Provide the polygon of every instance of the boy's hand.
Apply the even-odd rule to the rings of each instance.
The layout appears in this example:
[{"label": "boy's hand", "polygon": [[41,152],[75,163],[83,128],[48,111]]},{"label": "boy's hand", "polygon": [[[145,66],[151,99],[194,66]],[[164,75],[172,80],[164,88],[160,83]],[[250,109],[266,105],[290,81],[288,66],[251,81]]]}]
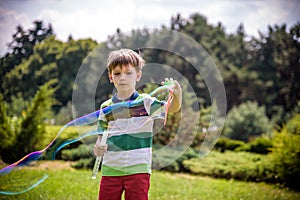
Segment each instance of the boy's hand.
[{"label": "boy's hand", "polygon": [[94,152],[95,156],[99,157],[104,155],[104,154],[107,150],[107,145],[103,146],[102,146],[96,144],[94,148]]},{"label": "boy's hand", "polygon": [[104,155],[104,154],[107,150],[108,146],[105,144],[106,145],[101,145],[101,142],[102,136],[98,136],[98,138],[96,142],[96,145],[94,147],[94,152],[95,156],[99,157]]},{"label": "boy's hand", "polygon": [[169,111],[172,113],[179,111],[181,107],[182,97],[182,89],[179,83],[175,80],[172,79],[174,78],[165,78],[165,79],[162,83],[163,86],[165,83],[165,82],[174,81],[175,85],[173,89],[174,91],[173,96],[174,94],[174,97],[171,104]]}]

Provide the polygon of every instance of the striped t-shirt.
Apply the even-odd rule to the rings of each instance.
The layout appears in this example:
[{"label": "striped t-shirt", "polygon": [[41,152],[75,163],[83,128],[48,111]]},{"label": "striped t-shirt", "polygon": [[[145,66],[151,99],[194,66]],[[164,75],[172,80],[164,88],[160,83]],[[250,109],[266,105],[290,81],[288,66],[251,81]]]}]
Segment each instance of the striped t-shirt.
[{"label": "striped t-shirt", "polygon": [[[103,176],[121,176],[140,173],[151,173],[153,124],[155,119],[164,117],[164,102],[157,99],[146,94],[141,94],[134,92],[132,96],[126,101],[122,102],[117,99],[116,95],[111,99],[108,100],[101,105],[101,110],[98,121],[100,131],[108,131],[108,137],[107,141],[108,149],[103,158],[101,171]],[[105,107],[110,108],[112,109],[105,109]]]}]

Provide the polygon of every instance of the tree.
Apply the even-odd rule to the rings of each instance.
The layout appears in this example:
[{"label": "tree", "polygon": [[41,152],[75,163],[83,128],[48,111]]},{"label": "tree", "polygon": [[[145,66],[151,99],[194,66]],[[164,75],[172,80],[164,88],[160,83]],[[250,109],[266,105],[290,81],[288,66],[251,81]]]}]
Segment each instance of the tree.
[{"label": "tree", "polygon": [[[9,163],[15,162],[27,154],[41,149],[39,145],[42,141],[45,135],[45,126],[46,122],[45,120],[51,118],[51,108],[55,102],[53,95],[56,89],[51,86],[58,81],[54,79],[41,86],[32,101],[27,107],[22,116],[11,118],[6,115],[5,102],[1,103],[1,110],[0,127],[4,129],[4,130],[1,134],[5,140],[3,140],[0,149],[0,155],[3,161]],[[13,121],[11,120],[16,120],[16,123],[8,123]]]},{"label": "tree", "polygon": [[58,40],[52,35],[43,41],[45,42],[35,45],[33,54],[18,65],[17,65],[10,71],[6,73],[2,79],[1,87],[6,101],[11,102],[16,95],[21,96],[24,100],[28,100],[33,97],[39,86],[44,84],[49,80],[57,78],[59,81],[56,83],[58,87],[55,97],[60,104],[53,107],[56,113],[62,107],[64,106],[71,100],[72,96],[73,83],[76,77],[76,74],[85,57],[97,44],[96,42],[90,39],[78,40],[77,41],[71,40],[65,43]]},{"label": "tree", "polygon": [[3,99],[3,97],[0,92],[0,131],[1,143],[1,147],[0,149],[5,148],[7,148],[13,145],[15,141],[16,137],[15,136],[14,126],[13,119],[7,116],[7,104]]},{"label": "tree", "polygon": [[[273,27],[269,26],[267,35],[260,34],[260,39],[253,38],[249,44],[251,51],[250,70],[256,71],[261,84],[257,88],[256,98],[259,103],[266,105],[266,111],[269,117],[276,114],[280,111],[281,107],[285,113],[290,112],[296,104],[300,97],[300,65],[299,61],[300,49],[300,23],[298,22],[295,26],[291,27],[289,31],[286,30],[287,28],[285,24],[281,26],[276,25]],[[283,115],[280,124],[284,124]]]},{"label": "tree", "polygon": [[52,24],[48,24],[47,28],[45,27],[42,21],[33,21],[34,27],[35,28],[25,31],[21,25],[18,25],[16,29],[16,33],[13,34],[13,41],[9,43],[8,47],[12,53],[13,54],[18,58],[18,64],[24,58],[28,58],[29,56],[33,54],[33,50],[34,46],[53,34]]},{"label": "tree", "polygon": [[[19,80],[12,80],[13,84],[11,85],[9,74],[19,74],[24,72],[24,69],[19,69],[22,67],[19,67],[18,71],[12,72],[16,67],[31,56],[34,52],[34,48],[36,44],[40,43],[53,34],[53,30],[51,24],[48,24],[48,27],[45,27],[42,21],[33,21],[34,28],[28,30],[24,30],[24,29],[20,24],[16,28],[16,32],[12,36],[12,41],[8,45],[9,50],[7,54],[3,57],[2,57],[0,62],[1,66],[0,71],[1,81],[0,90],[3,95],[5,100],[10,101],[11,96],[17,93],[18,87],[15,89],[9,88],[19,82]],[[33,60],[37,61],[41,59],[36,57]]]},{"label": "tree", "polygon": [[248,102],[242,104],[237,107],[232,108],[232,110],[228,113],[225,125],[224,135],[232,139],[245,141],[246,142],[257,137],[261,136],[261,135],[270,133],[271,129],[270,123],[268,117],[266,116],[264,107],[259,107],[257,103],[248,101]]},{"label": "tree", "polygon": [[[170,49],[179,49],[184,52],[190,52],[189,59],[184,58],[171,52],[160,49],[145,48],[140,50],[147,63],[158,63],[169,66],[177,71],[188,80],[196,80],[190,83],[203,107],[209,107],[212,103],[208,88],[203,78],[187,60],[201,60],[199,52],[183,45],[174,38],[170,38],[168,34],[164,34],[165,27],[151,31],[146,28],[134,30],[126,34],[119,29],[104,42],[100,44],[97,52],[83,60],[98,44],[91,39],[74,40],[71,35],[66,43],[55,39],[51,25],[47,27],[41,22],[35,21],[33,29],[25,30],[19,25],[13,36],[13,40],[10,45],[10,52],[0,60],[1,92],[5,101],[10,103],[20,97],[26,101],[33,97],[39,86],[54,78],[58,78],[56,97],[60,104],[53,107],[56,113],[71,100],[72,90],[85,91],[87,95],[95,95],[97,104],[108,98],[113,89],[106,76],[100,78],[96,94],[94,88],[88,87],[98,79],[99,66],[104,66],[109,51],[122,47],[137,47],[158,46],[162,41],[169,45]],[[292,110],[300,98],[300,65],[299,61],[300,49],[300,23],[296,24],[288,30],[285,25],[269,27],[267,35],[260,33],[259,37],[247,41],[247,35],[242,24],[238,26],[236,32],[232,34],[226,34],[225,29],[221,23],[215,25],[209,24],[207,18],[200,14],[196,13],[185,19],[179,14],[171,17],[170,24],[171,29],[186,34],[191,37],[203,47],[211,57],[221,73],[226,90],[228,111],[246,101],[255,101],[265,106],[267,116],[282,125],[287,119],[286,114]],[[79,83],[73,87],[74,81],[80,66],[91,67],[90,74],[83,74]],[[84,95],[78,97],[83,106],[88,104]],[[159,35],[160,41],[151,40],[155,34]],[[203,69],[202,64],[205,65],[205,59],[198,65]],[[79,114],[85,114],[86,108],[81,113],[78,108]]]}]

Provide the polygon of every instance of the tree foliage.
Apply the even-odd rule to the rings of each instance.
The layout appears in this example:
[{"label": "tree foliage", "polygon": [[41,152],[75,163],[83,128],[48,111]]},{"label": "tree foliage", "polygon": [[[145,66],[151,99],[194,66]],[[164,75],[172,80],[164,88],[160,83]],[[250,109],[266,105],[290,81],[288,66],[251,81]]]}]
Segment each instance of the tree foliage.
[{"label": "tree foliage", "polygon": [[8,50],[7,54],[3,57],[1,59],[1,66],[0,73],[1,77],[5,75],[8,72],[13,69],[25,59],[28,59],[34,52],[33,50],[36,44],[40,43],[48,37],[52,35],[53,35],[53,30],[51,24],[48,24],[48,28],[47,26],[46,28],[42,21],[37,20],[33,22],[33,28],[28,30],[24,30],[24,28],[20,25],[19,24],[16,28],[16,32],[12,35],[12,40],[8,45]]},{"label": "tree foliage", "polygon": [[[299,58],[300,52],[299,36],[300,25],[298,22],[288,30],[285,24],[281,25],[269,26],[268,33],[260,34],[259,38],[253,37],[249,38],[245,32],[244,25],[240,23],[235,33],[227,34],[224,27],[220,22],[216,25],[209,24],[206,16],[195,13],[184,19],[180,14],[171,17],[170,24],[170,29],[186,34],[191,37],[205,49],[213,59],[221,71],[227,95],[228,111],[235,106],[247,101],[256,101],[261,105],[265,106],[268,117],[276,117],[275,122],[280,125],[284,124],[287,114],[296,106],[300,96],[300,69]],[[131,46],[143,47],[154,41],[149,41],[151,34],[160,34],[163,38],[163,31],[166,27],[152,31],[146,28],[133,30],[129,33],[124,33],[119,29],[100,45],[91,39],[74,40],[71,36],[67,42],[62,42],[56,39],[50,24],[46,28],[42,21],[34,21],[34,29],[25,30],[19,25],[13,36],[13,40],[9,46],[10,51],[1,60],[1,92],[6,102],[11,102],[14,97],[21,97],[25,100],[32,98],[38,86],[55,77],[59,80],[56,97],[60,104],[54,107],[56,113],[71,100],[71,95],[76,74],[86,55],[98,45],[100,46],[98,55],[100,61],[96,64],[105,65],[105,57],[104,52],[122,47]],[[211,100],[204,80],[184,59],[171,53],[156,49],[144,49],[142,53],[146,61],[159,63],[171,66],[182,74],[189,80],[197,80],[190,83],[198,96],[200,103],[206,107],[211,105]],[[96,100],[98,105],[107,98],[113,89],[108,80],[101,79],[101,86],[96,93]],[[176,41],[170,40],[170,46],[176,47]],[[79,88],[85,83],[81,83],[74,88]],[[86,82],[92,81],[86,78]]]},{"label": "tree foliage", "polygon": [[12,146],[15,141],[15,133],[13,119],[7,116],[7,104],[3,99],[2,95],[0,93],[0,130],[1,144],[1,148],[7,148],[11,146]]},{"label": "tree foliage", "polygon": [[282,107],[284,111],[291,111],[295,106],[300,97],[299,87],[300,67],[299,59],[300,57],[299,50],[300,52],[300,23],[299,23],[287,30],[286,25],[270,27],[267,35],[260,34],[260,38],[258,39],[253,38],[249,45],[252,51],[249,53],[250,61],[249,71],[256,71],[258,76],[257,79],[261,82],[257,88],[257,92],[255,96],[258,102],[266,105],[268,115],[272,115],[278,112],[278,108]]},{"label": "tree foliage", "polygon": [[[247,101],[254,101],[265,108],[266,115],[278,125],[282,127],[290,112],[294,110],[300,98],[300,31],[300,22],[289,28],[284,24],[269,26],[267,33],[260,33],[259,37],[248,37],[243,24],[239,25],[235,33],[227,34],[224,26],[220,23],[214,25],[209,23],[206,17],[198,13],[195,13],[184,19],[179,13],[171,18],[169,27],[173,30],[188,35],[201,45],[213,59],[221,73],[226,90],[228,114]],[[99,44],[91,39],[83,39],[75,40],[70,36],[68,41],[62,42],[55,37],[51,25],[45,26],[42,21],[35,21],[32,29],[24,30],[20,24],[13,36],[6,55],[0,59],[1,66],[0,70],[1,82],[0,88],[3,99],[9,106],[7,120],[3,114],[3,121],[8,122],[12,114],[21,115],[26,106],[24,102],[29,102],[34,96],[39,87],[52,79],[59,80],[53,85],[58,89],[53,93],[58,102],[53,108],[54,114],[69,112],[73,90],[86,91],[88,95],[95,95],[96,108],[111,95],[113,88],[106,76],[101,77],[96,92],[85,86],[96,81],[88,74],[84,74],[79,83],[74,86],[74,81],[80,66],[92,65],[92,73],[97,74],[98,67],[106,65],[107,52],[122,47],[132,46],[143,47],[149,45],[155,46],[157,41],[149,41],[151,34],[158,34],[163,38],[166,26],[151,31],[146,28],[133,30],[129,33],[123,33],[120,28],[105,41]],[[142,49],[141,53],[148,63],[154,62],[170,66],[181,74],[189,81],[197,96],[203,112],[212,106],[212,100],[203,77],[183,57],[158,49]],[[234,138],[240,138],[247,141],[250,135],[259,135],[267,130],[263,127],[270,123],[263,114],[260,107],[249,107],[235,115],[233,124],[240,128],[235,131],[230,131]],[[178,125],[174,125],[166,128],[170,138],[155,138],[166,143],[174,136],[170,131]],[[90,56],[98,62],[93,63],[85,58],[97,45],[97,54]],[[170,47],[177,48],[180,43],[173,38],[164,38],[169,41]],[[77,96],[83,107],[88,104],[86,96]],[[245,116],[247,112],[255,120],[250,120]],[[10,134],[9,127],[5,127],[6,134]],[[197,54],[190,55],[193,59],[197,59]],[[5,109],[5,105],[1,104],[2,114]],[[202,141],[200,136],[195,146]],[[79,114],[86,114],[84,108]],[[18,123],[10,120],[9,124]],[[170,116],[170,124],[174,117]],[[254,121],[258,118],[264,121]],[[182,49],[183,52],[189,49]]]},{"label": "tree foliage", "polygon": [[257,103],[248,101],[250,102],[243,103],[239,106],[234,108],[228,113],[227,118],[225,125],[224,135],[232,139],[241,140],[247,142],[252,139],[261,135],[270,133],[271,131],[270,123],[268,118],[265,114],[265,110],[263,107],[259,107]]},{"label": "tree foliage", "polygon": [[61,107],[66,106],[72,95],[73,83],[75,79],[77,71],[79,68],[84,58],[96,45],[95,41],[88,39],[76,41],[72,40],[66,43],[60,41],[51,36],[43,41],[45,42],[35,45],[32,55],[21,63],[15,66],[15,68],[7,72],[3,77],[1,85],[1,89],[5,100],[11,103],[17,95],[21,95],[24,100],[28,100],[33,97],[39,86],[54,78],[59,80],[57,83],[58,88],[55,96],[59,104],[53,108],[56,113]]},{"label": "tree foliage", "polygon": [[0,110],[1,114],[0,121],[0,132],[3,144],[1,144],[0,151],[0,155],[4,162],[12,163],[18,160],[27,154],[41,149],[39,145],[43,139],[45,135],[45,125],[47,119],[51,118],[51,108],[54,104],[55,100],[53,97],[55,90],[52,85],[57,81],[55,79],[51,80],[41,87],[34,97],[31,103],[29,103],[25,110],[23,110],[21,116],[17,116],[11,117],[7,116],[6,106],[6,102],[2,101],[1,102]]}]

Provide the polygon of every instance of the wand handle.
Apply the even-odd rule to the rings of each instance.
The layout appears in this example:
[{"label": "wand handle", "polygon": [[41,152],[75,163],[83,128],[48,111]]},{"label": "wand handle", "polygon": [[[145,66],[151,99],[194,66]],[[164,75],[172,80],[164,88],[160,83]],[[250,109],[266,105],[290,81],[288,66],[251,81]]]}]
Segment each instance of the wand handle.
[{"label": "wand handle", "polygon": [[[90,178],[95,179],[96,179],[97,173],[98,173],[102,158],[102,156],[98,156],[100,157],[96,157],[96,158],[93,169],[92,173],[92,177]],[[108,135],[108,133],[104,132],[102,136],[101,143],[100,141],[100,146],[104,146],[106,143]]]}]

